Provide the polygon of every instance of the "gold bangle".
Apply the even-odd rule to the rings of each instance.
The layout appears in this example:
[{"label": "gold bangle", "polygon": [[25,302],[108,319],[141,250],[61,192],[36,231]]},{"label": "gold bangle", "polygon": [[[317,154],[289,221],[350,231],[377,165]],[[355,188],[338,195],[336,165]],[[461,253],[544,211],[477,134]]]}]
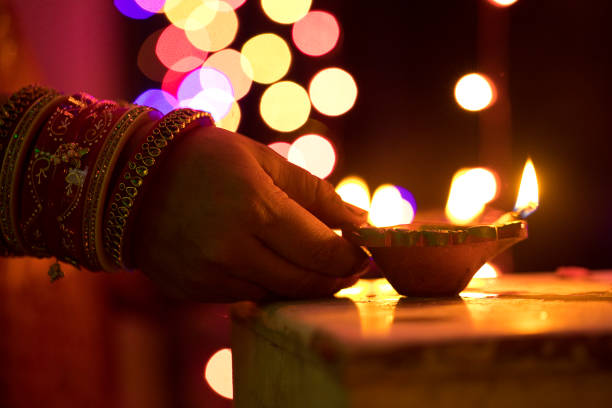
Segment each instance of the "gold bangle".
[{"label": "gold bangle", "polygon": [[7,145],[0,173],[0,229],[5,242],[10,251],[19,255],[23,255],[23,244],[18,232],[18,211],[19,191],[22,173],[21,168],[26,157],[31,143],[36,136],[38,129],[42,126],[57,103],[61,102],[65,97],[60,95],[55,91],[48,91],[45,95],[39,98],[22,116],[14,130]]},{"label": "gold bangle", "polygon": [[112,260],[116,268],[125,268],[124,259],[126,239],[133,216],[134,210],[142,193],[143,184],[161,158],[162,154],[168,151],[167,147],[171,144],[172,140],[177,136],[187,127],[203,119],[207,119],[207,125],[214,125],[214,121],[209,113],[187,109],[178,109],[167,114],[155,127],[121,171],[109,200],[104,221],[105,225],[104,232],[104,246],[106,253]]},{"label": "gold bangle", "polygon": [[150,108],[138,106],[131,109],[123,115],[115,125],[102,148],[93,168],[93,175],[86,193],[84,212],[83,233],[83,243],[85,266],[92,271],[103,270],[110,272],[116,270],[113,262],[106,255],[103,249],[103,221],[105,200],[113,170],[125,145],[135,130],[139,128],[148,120],[152,122],[158,118],[151,118],[151,114],[156,111]]}]

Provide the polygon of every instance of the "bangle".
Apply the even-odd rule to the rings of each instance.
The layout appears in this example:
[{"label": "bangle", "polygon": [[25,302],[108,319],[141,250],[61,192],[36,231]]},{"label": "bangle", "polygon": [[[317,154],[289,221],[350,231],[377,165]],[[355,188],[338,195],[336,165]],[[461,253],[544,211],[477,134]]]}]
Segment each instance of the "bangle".
[{"label": "bangle", "polygon": [[58,106],[47,122],[40,134],[31,152],[25,174],[25,184],[22,192],[20,227],[25,251],[29,254],[39,257],[51,256],[40,223],[41,214],[45,212],[49,202],[47,196],[50,173],[55,168],[53,164],[53,157],[70,133],[73,124],[84,110],[96,102],[95,98],[83,93],[79,93],[71,96]]},{"label": "bangle", "polygon": [[[23,113],[32,103],[51,90],[50,89],[35,85],[32,85],[22,88],[11,96],[8,101],[0,107],[0,168],[3,160],[4,150],[9,140],[9,135]],[[5,243],[1,233],[0,232],[0,256],[5,256],[13,254]]]},{"label": "bangle", "polygon": [[101,270],[111,271],[116,269],[113,262],[108,257],[104,251],[102,238],[103,234],[103,222],[105,198],[108,190],[114,168],[127,141],[136,130],[148,122],[152,123],[160,118],[161,113],[150,108],[138,106],[130,109],[121,117],[106,140],[102,148],[94,166],[91,171],[91,180],[87,188],[83,215],[82,238],[83,256],[81,257],[83,265],[90,270],[94,271]]},{"label": "bangle", "polygon": [[73,123],[66,137],[53,154],[51,161],[53,166],[47,185],[46,199],[48,203],[41,221],[44,238],[51,253],[59,259],[78,267],[82,258],[81,242],[82,218],[86,187],[91,177],[90,169],[94,164],[108,132],[112,129],[113,125],[125,112],[128,108],[120,108],[115,102],[107,101],[99,101],[83,111]]},{"label": "bangle", "polygon": [[131,267],[133,264],[129,258],[130,252],[129,244],[131,240],[131,226],[134,216],[140,206],[144,193],[145,181],[153,178],[155,171],[172,144],[173,140],[183,132],[196,126],[214,126],[214,121],[209,113],[184,108],[173,111],[162,118],[136,150],[119,174],[109,199],[104,219],[104,249],[117,268]]},{"label": "bangle", "polygon": [[39,129],[47,118],[53,108],[65,98],[54,91],[48,91],[45,95],[39,98],[22,116],[12,133],[7,145],[0,173],[0,229],[5,242],[10,251],[20,255],[24,254],[22,241],[18,231],[18,222],[20,189],[23,163],[27,155],[31,143]]}]

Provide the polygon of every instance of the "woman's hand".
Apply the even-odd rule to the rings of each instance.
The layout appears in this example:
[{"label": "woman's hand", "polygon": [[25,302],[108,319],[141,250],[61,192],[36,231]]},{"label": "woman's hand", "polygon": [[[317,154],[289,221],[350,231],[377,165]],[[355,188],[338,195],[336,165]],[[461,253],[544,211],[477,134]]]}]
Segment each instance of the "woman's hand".
[{"label": "woman's hand", "polygon": [[193,130],[182,136],[161,168],[159,176],[146,194],[143,207],[137,220],[134,247],[135,262],[140,269],[165,290],[178,296],[206,301],[257,300],[282,297],[295,298],[317,297],[330,295],[354,282],[367,264],[367,257],[362,251],[334,233],[329,227],[366,222],[366,213],[343,202],[329,183],[290,163],[266,146],[240,135],[213,126]]}]

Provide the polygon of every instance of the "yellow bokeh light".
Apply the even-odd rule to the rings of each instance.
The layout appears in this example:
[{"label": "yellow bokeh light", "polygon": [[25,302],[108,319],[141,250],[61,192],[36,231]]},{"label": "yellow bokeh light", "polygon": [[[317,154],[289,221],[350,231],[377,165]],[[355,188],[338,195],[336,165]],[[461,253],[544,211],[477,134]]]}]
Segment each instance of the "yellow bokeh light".
[{"label": "yellow bokeh light", "polygon": [[207,67],[211,67],[225,74],[230,81],[234,92],[234,98],[238,100],[245,96],[249,91],[253,81],[241,68],[241,54],[236,50],[230,48],[226,48],[209,56],[202,66]]},{"label": "yellow bokeh light", "polygon": [[489,2],[497,6],[506,7],[511,5],[517,2],[519,0],[489,0]]},{"label": "yellow bokeh light", "polygon": [[[223,49],[232,43],[237,33],[238,27],[238,18],[233,8],[224,2],[219,2],[217,6],[218,8],[211,21],[205,25],[201,25],[202,17],[189,17],[186,22],[185,27],[185,33],[192,45],[201,50],[213,52]],[[197,14],[199,10],[210,10],[209,5],[205,4],[195,9],[193,14]]]},{"label": "yellow bokeh light", "polygon": [[537,208],[539,204],[539,191],[536,173],[532,160],[528,159],[524,167],[518,195],[514,210],[526,212],[522,216],[527,216]]},{"label": "yellow bokeh light", "polygon": [[212,355],[205,366],[204,377],[208,384],[215,392],[224,397],[229,399],[233,399],[232,360],[232,354],[230,348],[225,348],[218,351]]},{"label": "yellow bokeh light", "polygon": [[449,220],[455,224],[463,225],[473,221],[476,217],[482,213],[486,204],[495,198],[497,191],[497,181],[496,177],[490,170],[483,168],[471,168],[469,169],[462,169],[455,173],[452,181],[448,199],[445,211]]},{"label": "yellow bokeh light", "polygon": [[293,163],[296,159],[296,155],[303,157],[305,164],[304,168],[314,175],[323,179],[330,175],[335,167],[336,157],[335,151],[331,143],[325,138],[319,135],[313,134],[307,134],[296,139],[292,144],[289,150],[288,156],[288,160]]},{"label": "yellow bokeh light", "polygon": [[370,204],[370,193],[366,182],[362,179],[356,176],[350,176],[341,180],[336,187],[336,191],[345,202],[352,204],[369,212]]},{"label": "yellow bokeh light", "polygon": [[491,264],[487,262],[477,271],[473,277],[473,279],[488,279],[497,278],[498,276],[498,272],[496,268]]},{"label": "yellow bokeh light", "polygon": [[265,33],[253,37],[244,44],[241,50],[242,56],[241,64],[244,72],[257,82],[267,84],[277,81],[283,77],[288,71],[291,64],[291,53],[288,45],[285,40],[275,34],[269,33]]},{"label": "yellow bokeh light", "polygon": [[194,8],[185,20],[183,28],[188,31],[195,31],[206,27],[210,23],[212,22],[220,8],[220,4],[219,0],[206,0],[204,1],[200,0],[201,4]]},{"label": "yellow bokeh light", "polygon": [[264,11],[269,18],[274,21],[281,24],[291,24],[303,18],[308,12],[312,3],[312,0],[261,0],[261,5]]},{"label": "yellow bokeh light", "polygon": [[216,126],[227,130],[235,132],[238,128],[240,123],[241,117],[241,110],[239,104],[235,101],[234,101],[229,111],[220,121],[216,122]]},{"label": "yellow bokeh light", "polygon": [[495,96],[495,90],[492,82],[483,75],[475,73],[471,73],[460,78],[455,87],[454,93],[457,103],[464,109],[471,111],[479,111],[488,107],[494,102]]},{"label": "yellow bokeh light", "polygon": [[269,86],[264,92],[261,98],[260,105],[260,114],[267,125],[276,130],[283,132],[289,132],[297,129],[305,123],[310,113],[310,102],[306,90],[301,86],[294,82],[288,81],[282,81]]},{"label": "yellow bokeh light", "polygon": [[357,86],[352,76],[347,72],[339,68],[327,68],[318,72],[313,78],[309,87],[309,93],[313,106],[320,112],[326,115],[333,116],[341,115],[351,109],[355,102],[357,95]]},{"label": "yellow bokeh light", "polygon": [[[181,29],[185,29],[188,19],[193,15],[191,22],[192,25],[197,24],[200,28],[212,21],[218,7],[219,0],[166,0],[163,7],[163,11],[170,22]],[[196,9],[201,10],[194,15],[193,14]]]},{"label": "yellow bokeh light", "polygon": [[411,223],[414,218],[414,211],[410,203],[403,199],[400,192],[395,186],[388,184],[384,184],[377,188],[372,197],[369,215],[369,222],[377,227],[385,227]]}]

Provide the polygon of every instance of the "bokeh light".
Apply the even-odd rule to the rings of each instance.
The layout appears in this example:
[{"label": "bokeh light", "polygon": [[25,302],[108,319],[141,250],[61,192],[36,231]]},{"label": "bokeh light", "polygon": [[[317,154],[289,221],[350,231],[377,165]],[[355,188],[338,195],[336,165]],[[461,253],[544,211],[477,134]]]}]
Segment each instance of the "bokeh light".
[{"label": "bokeh light", "polygon": [[172,70],[168,70],[163,77],[161,85],[161,89],[175,96],[177,95],[178,89],[185,79],[185,78],[193,73],[193,71],[183,72],[179,72]]},{"label": "bokeh light", "polygon": [[238,103],[234,101],[231,106],[229,112],[220,120],[216,122],[216,126],[227,130],[235,132],[238,128],[240,123],[241,117],[241,111],[240,107]]},{"label": "bokeh light", "polygon": [[395,185],[396,189],[400,192],[401,197],[410,204],[415,214],[416,214],[417,210],[417,205],[416,200],[413,194],[407,189],[401,186]]},{"label": "bokeh light", "polygon": [[227,48],[213,54],[208,57],[203,66],[206,67],[210,67],[224,73],[229,79],[232,85],[235,99],[238,100],[245,96],[249,91],[253,82],[250,76],[246,74],[242,68],[241,70],[241,60],[242,56],[240,52],[231,48]]},{"label": "bokeh light", "polygon": [[291,148],[291,143],[285,142],[275,142],[268,145],[270,148],[282,156],[286,159],[288,159],[289,152],[290,146]]},{"label": "bokeh light", "polygon": [[202,6],[206,6],[194,15],[190,24],[194,24],[193,18],[197,18],[201,20],[198,24],[202,24],[197,28],[201,28],[211,21],[215,14],[220,0],[166,0],[163,10],[168,20],[175,26],[185,30],[187,22],[196,10]]},{"label": "bokeh light", "polygon": [[351,109],[355,102],[357,95],[357,86],[353,78],[349,73],[342,69],[333,67],[321,70],[314,76],[310,84],[309,89],[310,98],[314,107],[320,112],[329,116],[336,116],[341,115]]},{"label": "bokeh light", "polygon": [[204,377],[209,386],[218,394],[225,398],[232,399],[233,395],[232,364],[232,354],[230,348],[224,348],[214,353],[207,362],[204,371]]},{"label": "bokeh light", "polygon": [[261,98],[260,105],[260,112],[261,116],[267,125],[276,130],[283,132],[289,132],[297,129],[305,123],[310,113],[310,103],[306,90],[301,86],[294,82],[288,81],[282,81],[269,86],[264,92]]},{"label": "bokeh light", "polygon": [[370,193],[366,182],[362,178],[355,176],[348,176],[339,182],[335,190],[345,202],[352,204],[369,212],[370,206]]},{"label": "bokeh light", "polygon": [[292,144],[289,150],[288,159],[291,163],[295,161],[298,154],[302,156],[305,162],[304,168],[314,175],[323,179],[329,176],[332,172],[334,168],[336,160],[336,154],[332,144],[325,138],[319,135],[313,134],[307,134],[296,139]]},{"label": "bokeh light", "polygon": [[207,52],[194,47],[186,36],[185,31],[173,25],[168,25],[163,31],[159,37],[156,47],[156,54],[160,61],[169,69],[180,72],[185,72],[193,70],[202,64],[207,56]]},{"label": "bokeh light", "polygon": [[160,29],[149,35],[145,41],[141,45],[137,57],[137,64],[142,73],[150,79],[154,81],[161,82],[168,69],[161,63],[156,54],[156,45],[163,30]]},{"label": "bokeh light", "polygon": [[114,5],[116,9],[124,15],[130,18],[135,19],[145,19],[150,17],[155,14],[144,9],[134,0],[114,0]]},{"label": "bokeh light", "polygon": [[163,8],[166,1],[167,0],[135,0],[136,3],[143,9],[149,12],[154,13],[158,13],[163,12]]},{"label": "bokeh light", "polygon": [[220,121],[223,117],[227,115],[234,102],[233,91],[230,81],[223,73],[213,68],[208,67],[204,67],[193,72],[185,78],[183,82],[178,89],[177,96],[180,106],[195,109],[202,110],[210,113],[216,121]]},{"label": "bokeh light", "polygon": [[493,172],[484,168],[471,168],[467,169],[462,169],[455,173],[451,185],[445,212],[448,219],[455,224],[463,225],[469,223],[482,213],[486,204],[495,198],[497,191],[497,179]]},{"label": "bokeh light", "polygon": [[332,50],[336,45],[338,41],[340,33],[339,25],[335,17],[330,13],[324,11],[316,10],[309,13],[293,25],[292,36],[294,43],[298,49],[306,55],[315,56],[320,56],[325,54]]},{"label": "bokeh light", "polygon": [[281,24],[291,24],[303,18],[308,12],[311,6],[312,0],[261,0],[261,5],[264,11],[269,18],[274,21]]},{"label": "bokeh light", "polygon": [[209,17],[210,11],[210,4],[204,4],[195,9],[193,13],[188,18],[185,25],[186,36],[193,45],[199,49],[212,52],[220,50],[230,45],[233,41],[237,33],[238,27],[238,19],[234,10],[226,2],[218,2],[216,13],[213,9],[212,19],[204,24],[203,21]]},{"label": "bokeh light", "polygon": [[250,38],[243,46],[241,50],[242,57],[241,64],[244,72],[257,82],[267,84],[277,81],[283,77],[288,71],[291,64],[291,53],[289,47],[283,38],[273,33],[264,33]]},{"label": "bokeh light", "polygon": [[245,0],[225,0],[234,10],[239,8],[241,6],[247,1]]},{"label": "bokeh light", "polygon": [[400,192],[395,186],[388,184],[384,184],[377,188],[372,197],[369,215],[369,222],[377,227],[385,227],[411,223],[414,218],[414,211],[410,203],[403,199]]},{"label": "bokeh light", "polygon": [[495,96],[495,91],[493,83],[483,75],[475,73],[471,73],[460,78],[455,87],[454,93],[457,103],[464,109],[470,111],[479,111],[488,107],[494,102]]},{"label": "bokeh light", "polygon": [[473,279],[490,279],[498,277],[498,272],[496,268],[491,264],[487,262],[477,271],[473,277]]},{"label": "bokeh light", "polygon": [[134,100],[134,104],[147,106],[152,107],[158,110],[164,114],[166,114],[172,110],[176,109],[178,105],[178,101],[170,94],[162,90],[158,89],[150,89],[145,91],[141,94]]},{"label": "bokeh light", "polygon": [[511,5],[517,2],[519,0],[487,0],[492,4],[501,7],[506,7]]},{"label": "bokeh light", "polygon": [[517,211],[523,211],[523,216],[527,216],[537,208],[539,204],[539,190],[535,168],[531,159],[528,159],[524,167],[519,190],[514,210]]}]

